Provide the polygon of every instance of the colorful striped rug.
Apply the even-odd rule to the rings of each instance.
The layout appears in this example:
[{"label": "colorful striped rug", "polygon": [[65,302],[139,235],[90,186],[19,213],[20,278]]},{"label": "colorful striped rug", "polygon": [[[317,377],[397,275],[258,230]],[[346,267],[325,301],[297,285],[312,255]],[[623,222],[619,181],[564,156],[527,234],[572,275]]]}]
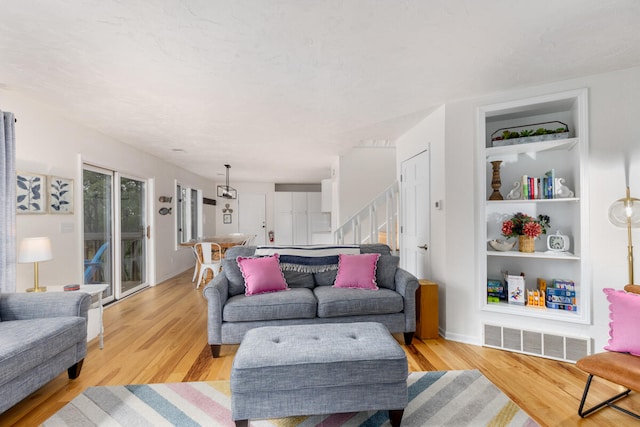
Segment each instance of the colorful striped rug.
[{"label": "colorful striped rug", "polygon": [[[230,390],[228,381],[201,382],[92,387],[86,390],[46,421],[43,425],[47,427],[68,426],[80,427],[87,426],[234,426],[230,411]],[[412,372],[408,379],[409,404],[404,413],[402,426],[519,426],[532,427],[538,425],[477,370],[462,371]],[[390,426],[387,411],[373,411],[345,414],[321,415],[265,420],[251,420],[250,427],[313,427]]]}]

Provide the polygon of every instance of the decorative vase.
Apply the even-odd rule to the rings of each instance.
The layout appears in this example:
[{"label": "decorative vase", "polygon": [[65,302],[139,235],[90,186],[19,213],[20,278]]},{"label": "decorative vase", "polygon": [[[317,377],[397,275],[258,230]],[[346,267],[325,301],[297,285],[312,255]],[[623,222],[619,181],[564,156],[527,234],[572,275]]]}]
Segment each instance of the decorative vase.
[{"label": "decorative vase", "polygon": [[503,161],[493,161],[491,162],[493,170],[491,185],[493,191],[488,200],[503,200],[503,197],[499,191],[501,186],[500,167]]},{"label": "decorative vase", "polygon": [[535,242],[534,238],[529,236],[524,235],[520,235],[522,236],[519,236],[519,252],[533,253],[535,250]]}]

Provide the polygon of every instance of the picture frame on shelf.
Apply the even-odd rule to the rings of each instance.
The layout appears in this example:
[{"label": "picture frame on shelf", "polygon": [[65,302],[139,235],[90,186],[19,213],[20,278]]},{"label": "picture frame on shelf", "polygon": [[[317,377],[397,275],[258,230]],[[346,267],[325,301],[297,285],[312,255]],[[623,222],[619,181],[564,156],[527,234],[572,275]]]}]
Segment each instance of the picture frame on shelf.
[{"label": "picture frame on shelf", "polygon": [[47,180],[46,175],[19,171],[16,175],[16,214],[39,214],[46,213],[46,184]]},{"label": "picture frame on shelf", "polygon": [[74,184],[73,179],[54,176],[50,176],[48,180],[49,181],[48,208],[50,214],[73,214],[74,208]]}]

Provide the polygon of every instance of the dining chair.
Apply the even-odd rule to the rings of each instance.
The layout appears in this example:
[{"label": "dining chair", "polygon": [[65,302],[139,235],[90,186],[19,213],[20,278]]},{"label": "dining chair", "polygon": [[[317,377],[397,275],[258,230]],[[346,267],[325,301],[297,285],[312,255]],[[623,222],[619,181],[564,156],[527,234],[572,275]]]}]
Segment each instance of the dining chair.
[{"label": "dining chair", "polygon": [[214,278],[219,272],[222,265],[222,254],[223,254],[221,246],[217,243],[211,242],[205,242],[201,243],[197,243],[195,246],[198,257],[199,265],[199,275],[196,290],[200,286],[207,270],[211,270]]},{"label": "dining chair", "polygon": [[197,249],[196,249],[195,245],[191,247],[192,253],[194,257],[195,261],[194,274],[193,272],[192,282],[195,282],[196,278],[198,277],[200,262]]},{"label": "dining chair", "polygon": [[250,235],[240,244],[243,246],[249,246],[257,236],[258,235]]}]

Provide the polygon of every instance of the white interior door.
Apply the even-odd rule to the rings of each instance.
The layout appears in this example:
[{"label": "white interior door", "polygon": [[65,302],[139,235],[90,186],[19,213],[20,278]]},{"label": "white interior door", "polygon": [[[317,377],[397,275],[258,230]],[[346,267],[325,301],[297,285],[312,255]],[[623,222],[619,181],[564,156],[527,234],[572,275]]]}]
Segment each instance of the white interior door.
[{"label": "white interior door", "polygon": [[251,245],[264,245],[266,241],[266,194],[262,193],[241,193],[238,197],[238,232],[256,236]]},{"label": "white interior door", "polygon": [[431,269],[430,260],[430,180],[429,151],[425,151],[402,162],[401,172],[402,174],[401,191],[402,226],[401,239],[401,259],[402,267],[420,279],[430,278]]}]

